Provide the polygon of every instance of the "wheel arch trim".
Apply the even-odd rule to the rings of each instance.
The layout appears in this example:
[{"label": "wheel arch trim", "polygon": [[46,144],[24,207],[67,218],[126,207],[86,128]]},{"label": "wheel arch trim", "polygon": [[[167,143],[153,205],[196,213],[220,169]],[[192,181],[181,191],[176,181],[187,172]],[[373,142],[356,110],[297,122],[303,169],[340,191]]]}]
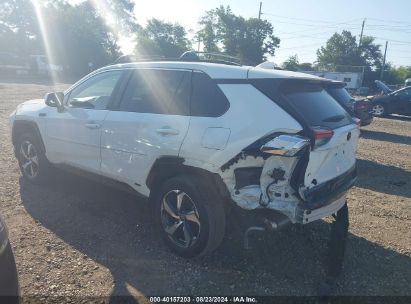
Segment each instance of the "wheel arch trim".
[{"label": "wheel arch trim", "polygon": [[150,191],[150,195],[156,191],[152,191],[166,180],[175,176],[184,174],[197,176],[209,184],[212,188],[216,190],[218,194],[225,198],[231,198],[230,194],[227,188],[220,175],[216,173],[211,172],[205,169],[191,166],[184,164],[185,160],[184,158],[176,156],[163,156],[156,159],[156,160],[151,168],[146,180],[146,184]]},{"label": "wheel arch trim", "polygon": [[41,134],[40,130],[36,122],[24,120],[15,120],[13,124],[12,131],[12,142],[14,146],[16,146],[19,135],[23,133],[22,131],[27,130],[28,130],[39,139],[40,143],[40,147],[45,154],[46,150]]}]

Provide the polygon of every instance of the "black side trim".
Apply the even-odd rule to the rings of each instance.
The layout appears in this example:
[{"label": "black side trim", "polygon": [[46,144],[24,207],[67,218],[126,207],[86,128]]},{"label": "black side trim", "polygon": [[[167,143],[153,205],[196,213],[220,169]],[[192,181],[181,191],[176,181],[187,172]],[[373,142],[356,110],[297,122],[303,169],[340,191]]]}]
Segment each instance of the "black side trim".
[{"label": "black side trim", "polygon": [[89,180],[114,188],[120,191],[134,195],[140,196],[145,198],[147,197],[137,191],[129,185],[123,182],[118,181],[114,179],[103,176],[99,174],[90,172],[70,165],[62,164],[53,165],[60,169],[73,174],[78,175]]},{"label": "black side trim", "polygon": [[184,162],[184,158],[182,158],[175,156],[163,156],[159,158],[158,158],[153,165],[148,175],[146,180],[146,184],[149,189],[154,186],[156,180],[160,175],[169,177],[173,168],[177,167],[182,166]]},{"label": "black side trim", "polygon": [[45,146],[40,132],[38,127],[36,123],[32,121],[19,120],[15,120],[13,124],[12,133],[12,142],[15,147],[17,144],[18,137],[24,132],[30,132],[36,136],[39,139],[42,151],[42,152],[46,152]]},{"label": "black side trim", "polygon": [[184,158],[173,156],[164,156],[157,159],[153,165],[147,178],[146,183],[147,187],[152,191],[149,193],[153,194],[156,188],[160,186],[164,181],[168,179],[182,174],[186,174],[193,175],[204,180],[210,187],[215,189],[220,196],[224,198],[230,198],[229,192],[226,186],[221,177],[217,173],[213,173],[203,169],[186,165],[184,163]]},{"label": "black side trim", "polygon": [[[9,241],[4,250],[0,256],[0,267],[1,271],[0,282],[0,298],[2,303],[19,303],[17,296],[19,296],[19,288],[18,275],[17,271],[14,256]],[[10,297],[11,301],[7,301],[7,297],[4,296]],[[11,298],[12,296],[17,298]]]},{"label": "black side trim", "polygon": [[342,196],[342,194],[352,187],[353,187],[357,180],[357,173],[356,166],[353,167],[343,174],[327,182],[323,183],[305,191],[304,195],[306,200],[301,206],[304,210],[312,210],[316,209],[333,202],[337,199]]}]

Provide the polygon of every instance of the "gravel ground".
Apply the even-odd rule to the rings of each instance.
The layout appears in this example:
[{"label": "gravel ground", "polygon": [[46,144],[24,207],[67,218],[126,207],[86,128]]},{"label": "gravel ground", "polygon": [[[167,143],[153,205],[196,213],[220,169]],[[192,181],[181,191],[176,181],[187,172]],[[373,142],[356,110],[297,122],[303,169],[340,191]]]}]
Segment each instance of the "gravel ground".
[{"label": "gravel ground", "polygon": [[[242,250],[242,236],[238,218],[231,219],[223,245],[212,255],[200,259],[186,260],[172,255],[160,240],[149,215],[150,210],[146,201],[117,191],[67,173],[59,172],[47,187],[30,185],[22,179],[13,155],[8,126],[8,117],[17,104],[30,98],[41,98],[47,92],[53,90],[52,86],[41,84],[0,83],[0,169],[3,175],[0,187],[0,210],[9,228],[11,243],[15,253],[23,296],[66,296],[73,297],[100,296],[99,301],[105,302],[118,295],[146,296],[155,295],[315,295],[317,285],[323,274],[323,264],[330,225],[327,221],[319,221],[306,226],[298,226],[273,234],[261,235],[251,240],[252,249],[248,251]],[[375,119],[371,126],[363,127],[358,152],[359,182],[349,193],[350,227],[344,271],[339,280],[335,295],[411,295],[411,118],[392,117],[385,119]],[[67,85],[59,85],[57,89],[64,89]]]}]

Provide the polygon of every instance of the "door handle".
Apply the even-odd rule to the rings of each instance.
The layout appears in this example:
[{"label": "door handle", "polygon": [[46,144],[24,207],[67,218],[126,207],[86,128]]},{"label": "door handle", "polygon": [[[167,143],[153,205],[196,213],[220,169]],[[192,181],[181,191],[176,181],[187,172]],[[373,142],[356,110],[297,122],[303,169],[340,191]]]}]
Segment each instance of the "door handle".
[{"label": "door handle", "polygon": [[162,127],[164,128],[160,128],[155,131],[160,134],[165,136],[166,135],[177,135],[179,134],[179,130],[174,129],[166,127]]},{"label": "door handle", "polygon": [[93,122],[88,122],[90,123],[86,123],[85,126],[86,128],[91,129],[98,129],[102,126],[101,125]]}]

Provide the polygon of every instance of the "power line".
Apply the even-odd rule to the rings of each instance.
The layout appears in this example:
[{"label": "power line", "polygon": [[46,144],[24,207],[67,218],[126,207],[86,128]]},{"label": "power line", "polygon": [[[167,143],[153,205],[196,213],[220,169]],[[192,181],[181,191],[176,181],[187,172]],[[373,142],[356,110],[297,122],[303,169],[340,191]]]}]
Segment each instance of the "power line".
[{"label": "power line", "polygon": [[378,37],[374,36],[374,38],[378,39],[387,40],[385,41],[395,42],[403,44],[411,44],[411,41],[406,41],[396,40],[380,37]]},{"label": "power line", "polygon": [[406,21],[390,20],[373,18],[369,18],[367,19],[373,20],[385,22],[395,23],[406,24],[411,25],[411,23],[410,23]]},{"label": "power line", "polygon": [[316,44],[310,44],[304,45],[293,47],[288,47],[284,48],[282,47],[279,49],[283,50],[286,50],[298,48],[299,49],[308,47],[317,46],[318,46],[318,43],[314,43]]},{"label": "power line", "polygon": [[[315,32],[310,35],[308,34],[304,35],[295,35],[292,37],[283,37],[281,38],[282,40],[287,39],[291,39],[303,37],[318,39],[324,39],[329,38],[329,36],[325,37],[318,37],[318,35],[335,33],[336,31],[336,29],[331,29],[333,30],[329,30],[322,32]],[[345,28],[346,30],[348,29],[350,30],[359,28],[357,27],[359,26],[355,27]],[[276,34],[281,34],[281,32],[279,33]]]},{"label": "power line", "polygon": [[[315,24],[299,23],[289,22],[276,20],[270,19],[271,22],[276,23],[288,24],[302,26],[317,27],[321,26],[325,26],[325,24]],[[349,23],[334,23],[334,27],[335,26],[339,24],[353,25],[355,24]],[[329,26],[331,25],[326,25]]]},{"label": "power line", "polygon": [[319,20],[300,18],[296,18],[283,16],[269,13],[264,12],[265,15],[267,15],[279,18],[294,20],[303,21],[314,23],[318,23],[337,24],[348,24],[348,22],[355,21],[359,20],[358,19],[358,18],[353,20],[341,22],[329,21]]}]

